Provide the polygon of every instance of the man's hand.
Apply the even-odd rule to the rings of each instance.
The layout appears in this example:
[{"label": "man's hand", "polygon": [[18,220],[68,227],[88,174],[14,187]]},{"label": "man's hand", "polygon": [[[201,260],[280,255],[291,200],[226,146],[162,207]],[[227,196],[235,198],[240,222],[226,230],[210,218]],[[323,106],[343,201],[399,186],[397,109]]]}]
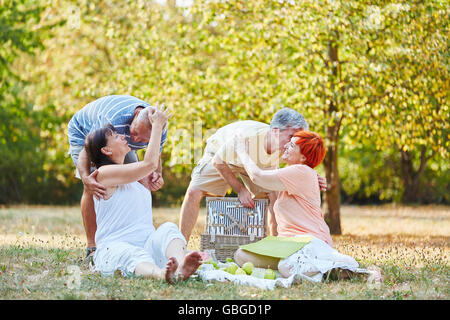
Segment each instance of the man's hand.
[{"label": "man's hand", "polygon": [[96,178],[98,173],[98,170],[93,171],[90,175],[83,178],[82,179],[85,189],[88,193],[94,195],[98,201],[100,198],[104,198],[106,195],[106,187],[103,185],[97,182]]},{"label": "man's hand", "polygon": [[161,173],[156,171],[153,171],[148,177],[148,187],[150,190],[151,191],[156,191],[160,189],[161,189],[164,184],[164,180]]},{"label": "man's hand", "polygon": [[254,208],[255,206],[255,204],[253,200],[250,192],[244,187],[238,194],[238,198],[241,203],[244,207],[250,208]]},{"label": "man's hand", "polygon": [[323,177],[318,174],[317,173],[318,179],[319,187],[321,191],[326,192],[327,188],[327,182],[326,178]]}]

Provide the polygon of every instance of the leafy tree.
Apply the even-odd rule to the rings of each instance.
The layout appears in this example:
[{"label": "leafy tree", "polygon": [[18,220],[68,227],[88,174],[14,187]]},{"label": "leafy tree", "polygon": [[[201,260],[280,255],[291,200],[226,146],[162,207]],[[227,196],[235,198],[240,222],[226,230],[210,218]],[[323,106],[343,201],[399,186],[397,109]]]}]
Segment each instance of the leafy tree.
[{"label": "leafy tree", "polygon": [[431,159],[448,159],[449,151],[449,143],[448,104],[449,80],[448,41],[444,32],[448,27],[448,6],[440,1],[414,1],[387,5],[373,10],[371,16],[379,23],[371,29],[369,34],[377,43],[382,42],[386,44],[382,51],[370,46],[368,48],[368,61],[379,73],[387,76],[377,79],[378,96],[369,113],[358,118],[361,122],[356,124],[362,128],[367,122],[372,123],[375,130],[366,133],[379,149],[394,147],[399,153],[403,192],[402,199],[404,203],[417,202],[421,184],[427,165]]},{"label": "leafy tree", "polygon": [[23,1],[2,1],[0,8],[0,131],[0,182],[0,203],[5,203],[23,200],[23,196],[30,184],[38,173],[42,159],[39,154],[34,153],[40,144],[38,131],[40,126],[38,114],[34,112],[31,105],[19,97],[24,85],[21,81],[21,77],[12,70],[12,64],[20,53],[32,54],[34,50],[41,47],[41,43],[37,33],[31,30],[30,24],[39,20],[40,8],[34,2],[22,0]]},{"label": "leafy tree", "polygon": [[[413,146],[422,150],[421,164],[416,177],[420,179],[426,158],[424,144],[433,143],[434,148],[445,155],[448,145],[444,139],[448,134],[446,98],[448,79],[448,67],[446,51],[447,42],[440,33],[445,29],[447,12],[444,4],[436,1],[392,4],[388,1],[367,2],[363,1],[315,1],[256,1],[246,2],[236,1],[201,3],[193,9],[193,13],[204,16],[195,33],[198,37],[197,47],[211,47],[225,55],[226,76],[236,85],[228,87],[231,95],[239,97],[232,100],[231,108],[247,104],[251,109],[269,105],[274,100],[286,105],[296,106],[312,121],[314,130],[325,132],[327,155],[324,162],[326,176],[330,186],[326,194],[327,218],[332,233],[341,234],[340,209],[341,186],[338,167],[339,147],[342,127],[353,127],[353,137],[369,137],[371,142],[381,146],[396,144],[402,151],[405,170],[403,176],[410,177],[411,159],[405,156]],[[403,121],[402,126],[409,130],[399,130],[400,134],[392,134],[391,122],[386,119],[394,119],[395,123]],[[414,117],[415,110],[425,112],[430,116],[425,123]],[[405,59],[400,59],[398,51],[413,52]],[[379,142],[379,136],[389,136],[385,144]],[[421,130],[410,130],[408,126],[416,127],[423,126]],[[258,114],[270,113],[270,107]],[[405,184],[405,192],[409,192],[410,184]],[[403,106],[407,107],[405,112],[399,112]],[[258,100],[254,95],[262,97],[263,101]],[[424,42],[431,35],[433,40]],[[426,67],[427,74],[420,73]],[[406,115],[409,122],[404,122]]]},{"label": "leafy tree", "polygon": [[[27,97],[33,97],[34,109],[42,110],[51,105],[53,123],[41,126],[40,135],[46,144],[46,172],[57,172],[57,179],[66,189],[74,185],[72,163],[68,156],[67,123],[71,116],[86,103],[108,94],[132,94],[150,102],[163,101],[172,106],[175,113],[163,157],[166,167],[171,167],[174,186],[189,182],[188,174],[201,150],[206,137],[219,127],[236,120],[247,119],[269,122],[274,112],[283,106],[293,107],[306,116],[313,130],[326,137],[327,155],[323,168],[330,186],[326,196],[327,218],[333,233],[340,233],[340,199],[342,194],[375,195],[384,199],[398,199],[402,180],[398,150],[407,154],[417,168],[422,148],[426,145],[423,168],[419,178],[445,169],[445,158],[448,154],[447,96],[448,80],[447,41],[445,35],[447,8],[438,1],[392,3],[388,1],[261,1],[195,1],[189,6],[178,6],[175,1],[82,1],[57,0],[47,4],[41,15],[41,24],[52,24],[63,18],[67,23],[52,29],[44,42],[46,48],[34,58],[24,56],[17,63],[17,67],[31,84],[25,91]],[[356,166],[363,172],[367,163],[373,169],[367,177],[357,176],[346,167],[341,178],[342,165]],[[389,186],[384,193],[376,191],[383,186]],[[435,166],[435,171],[426,170],[428,164]],[[359,193],[358,186],[363,186],[364,193]],[[390,180],[383,185],[382,177]],[[409,190],[408,184],[404,184],[403,190]],[[342,146],[347,148],[341,157]],[[351,154],[352,147],[359,152]],[[386,164],[393,169],[384,170]]]}]

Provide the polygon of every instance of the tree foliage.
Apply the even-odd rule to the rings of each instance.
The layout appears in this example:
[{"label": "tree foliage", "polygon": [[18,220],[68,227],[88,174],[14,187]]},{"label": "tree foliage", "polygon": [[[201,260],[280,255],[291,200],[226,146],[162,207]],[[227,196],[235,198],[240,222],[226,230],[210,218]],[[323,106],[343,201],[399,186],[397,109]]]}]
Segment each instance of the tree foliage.
[{"label": "tree foliage", "polygon": [[[8,63],[29,84],[16,92],[15,96],[31,103],[27,107],[43,115],[34,122],[41,124],[30,137],[43,160],[42,171],[63,190],[72,196],[80,185],[73,177],[73,164],[68,156],[67,123],[72,115],[88,102],[108,94],[132,94],[151,103],[160,101],[172,106],[175,112],[163,156],[167,180],[166,191],[154,194],[157,199],[177,199],[184,194],[179,187],[189,183],[189,174],[209,135],[216,129],[232,121],[248,119],[269,122],[274,112],[284,106],[295,108],[306,117],[312,129],[325,137],[328,150],[324,168],[318,168],[331,184],[326,198],[329,219],[335,233],[339,233],[339,199],[376,199],[384,201],[411,201],[405,194],[422,194],[424,200],[449,202],[446,178],[449,145],[448,116],[448,8],[442,1],[334,1],[330,0],[278,1],[193,1],[191,5],[181,6],[179,1],[78,1],[57,0],[42,3],[37,18],[27,18],[23,43],[30,43],[35,35],[31,31],[53,26],[40,33],[44,47],[34,56],[13,53]],[[438,194],[430,197],[424,188],[429,185]],[[37,48],[32,46],[23,52],[31,52]],[[17,155],[27,152],[17,147]],[[15,26],[12,19],[4,25]]]},{"label": "tree foliage", "polygon": [[22,201],[45,202],[50,193],[40,192],[44,181],[49,175],[44,169],[44,165],[47,159],[45,153],[41,152],[41,147],[46,142],[41,140],[40,133],[41,126],[54,122],[50,112],[51,106],[47,106],[44,110],[38,111],[34,109],[33,104],[25,99],[22,94],[26,85],[21,74],[13,68],[14,61],[22,54],[31,55],[42,48],[41,37],[43,33],[42,29],[38,32],[34,30],[39,23],[42,9],[37,2],[24,0],[20,1],[2,1],[0,8],[0,133],[0,203],[18,202]]}]

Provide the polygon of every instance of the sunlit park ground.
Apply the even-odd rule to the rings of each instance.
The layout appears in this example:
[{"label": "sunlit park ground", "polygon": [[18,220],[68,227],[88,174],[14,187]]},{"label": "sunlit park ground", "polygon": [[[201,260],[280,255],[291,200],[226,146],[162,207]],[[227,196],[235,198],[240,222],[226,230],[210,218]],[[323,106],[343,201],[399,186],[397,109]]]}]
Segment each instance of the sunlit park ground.
[{"label": "sunlit park ground", "polygon": [[[378,285],[368,284],[364,279],[356,278],[349,280],[327,280],[318,284],[304,282],[288,288],[277,288],[273,291],[241,286],[228,283],[205,283],[197,277],[171,286],[162,281],[139,278],[104,277],[92,272],[84,261],[85,239],[79,207],[31,206],[16,206],[0,209],[0,299],[208,299],[391,299],[449,299],[450,280],[449,257],[450,223],[450,206],[404,206],[384,205],[380,206],[342,206],[342,236],[332,236],[337,249],[341,252],[353,256],[364,268],[373,265],[380,267],[384,273],[384,282]],[[178,223],[179,208],[155,208],[154,213],[155,226],[167,221]],[[192,250],[200,248],[200,236],[204,227],[205,210],[203,208],[189,246]],[[70,271],[73,265],[80,267],[81,277],[78,282],[70,282],[71,276]]]}]

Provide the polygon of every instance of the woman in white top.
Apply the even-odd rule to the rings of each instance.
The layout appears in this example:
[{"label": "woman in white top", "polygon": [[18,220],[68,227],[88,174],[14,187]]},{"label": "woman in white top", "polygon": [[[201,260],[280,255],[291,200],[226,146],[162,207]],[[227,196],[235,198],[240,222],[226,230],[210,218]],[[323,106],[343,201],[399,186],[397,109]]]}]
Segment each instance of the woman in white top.
[{"label": "woman in white top", "polygon": [[124,164],[124,159],[130,148],[124,136],[117,133],[112,125],[97,130],[91,133],[86,137],[85,146],[90,159],[98,170],[97,180],[107,188],[107,196],[101,200],[94,199],[95,205],[97,228],[95,239],[97,248],[93,257],[96,270],[105,275],[111,275],[116,270],[120,270],[124,276],[134,275],[164,279],[169,282],[178,275],[186,281],[198,268],[201,263],[201,255],[197,252],[188,252],[186,240],[174,223],[164,223],[157,230],[153,227],[151,193],[145,186],[146,177],[156,169],[158,165],[160,141],[163,129],[171,115],[168,109],[157,106],[154,113],[149,112],[149,119],[152,126],[150,140],[143,161],[132,163]]}]

